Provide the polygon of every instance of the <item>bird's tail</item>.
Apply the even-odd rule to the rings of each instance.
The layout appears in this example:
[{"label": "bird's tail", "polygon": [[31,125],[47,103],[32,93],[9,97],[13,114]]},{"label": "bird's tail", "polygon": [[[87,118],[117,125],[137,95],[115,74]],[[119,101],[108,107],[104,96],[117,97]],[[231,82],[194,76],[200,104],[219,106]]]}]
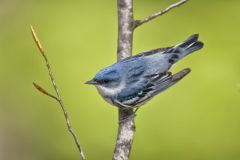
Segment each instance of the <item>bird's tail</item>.
[{"label": "bird's tail", "polygon": [[174,63],[178,60],[186,56],[191,53],[200,49],[204,46],[203,42],[199,41],[198,40],[198,36],[199,38],[198,34],[195,34],[191,36],[183,42],[173,47],[169,48],[166,52],[168,55],[168,52],[170,57],[169,62],[172,63],[170,62]]}]

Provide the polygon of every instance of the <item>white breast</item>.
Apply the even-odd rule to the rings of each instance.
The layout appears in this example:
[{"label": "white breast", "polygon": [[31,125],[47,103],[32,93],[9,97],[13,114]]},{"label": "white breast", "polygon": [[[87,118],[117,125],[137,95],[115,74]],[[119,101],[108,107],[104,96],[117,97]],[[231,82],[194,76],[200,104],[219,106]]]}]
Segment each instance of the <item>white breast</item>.
[{"label": "white breast", "polygon": [[122,85],[121,83],[118,87],[114,88],[108,88],[103,86],[97,85],[96,87],[98,91],[100,94],[104,99],[105,100],[109,103],[112,104],[112,101],[109,99],[105,97],[112,97],[116,95],[121,92],[124,87],[123,83]]},{"label": "white breast", "polygon": [[113,88],[108,88],[104,86],[97,85],[96,87],[100,94],[103,95],[110,96],[110,97],[115,95],[121,92],[125,85],[122,83],[117,87]]}]

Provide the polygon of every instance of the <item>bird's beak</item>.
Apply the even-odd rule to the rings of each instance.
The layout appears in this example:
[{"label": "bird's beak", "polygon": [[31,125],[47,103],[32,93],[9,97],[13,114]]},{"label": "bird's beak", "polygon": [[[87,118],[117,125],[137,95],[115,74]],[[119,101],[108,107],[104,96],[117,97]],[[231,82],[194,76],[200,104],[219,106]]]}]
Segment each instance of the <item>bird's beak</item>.
[{"label": "bird's beak", "polygon": [[93,79],[91,80],[90,80],[84,83],[86,84],[93,85],[97,85],[98,83]]}]

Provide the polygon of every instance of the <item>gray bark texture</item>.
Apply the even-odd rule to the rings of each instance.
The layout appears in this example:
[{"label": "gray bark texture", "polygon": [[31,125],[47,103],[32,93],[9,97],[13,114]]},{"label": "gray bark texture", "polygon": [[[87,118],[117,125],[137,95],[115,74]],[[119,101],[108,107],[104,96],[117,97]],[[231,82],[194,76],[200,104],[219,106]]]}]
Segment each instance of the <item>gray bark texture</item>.
[{"label": "gray bark texture", "polygon": [[[133,29],[134,20],[133,17],[133,11],[132,0],[118,0],[118,40],[117,59],[118,61],[128,57],[132,55],[132,49]],[[130,155],[131,147],[132,146],[135,129],[134,114],[133,109],[129,109],[125,110],[119,108],[118,113],[119,111],[119,120],[118,135],[115,147],[114,155],[113,156],[113,160],[128,160]]]}]

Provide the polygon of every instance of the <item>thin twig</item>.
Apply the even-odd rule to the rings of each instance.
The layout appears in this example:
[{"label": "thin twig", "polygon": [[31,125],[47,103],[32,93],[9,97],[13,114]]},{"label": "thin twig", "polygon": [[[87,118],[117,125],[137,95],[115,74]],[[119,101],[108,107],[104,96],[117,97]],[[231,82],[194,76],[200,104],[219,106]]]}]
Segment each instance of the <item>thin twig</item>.
[{"label": "thin twig", "polygon": [[77,137],[72,128],[71,124],[69,120],[69,117],[64,105],[61,97],[57,86],[55,82],[55,80],[53,74],[51,70],[51,67],[48,60],[43,48],[39,39],[38,38],[36,33],[33,27],[31,25],[31,29],[32,35],[37,46],[41,53],[41,54],[44,58],[49,74],[49,75],[51,79],[52,84],[57,95],[57,97],[51,94],[44,89],[39,85],[35,83],[33,83],[36,89],[37,89],[42,93],[54,99],[59,103],[64,114],[65,119],[68,130],[71,134],[78,149],[82,160],[86,160],[86,158],[84,154],[83,150],[79,142]]},{"label": "thin twig", "polygon": [[39,91],[44,94],[58,101],[59,101],[57,97],[51,94],[47,91],[44,89],[39,85],[34,82],[33,83],[34,87]]},{"label": "thin twig", "polygon": [[136,20],[134,23],[134,28],[135,28],[147,22],[149,22],[149,21],[154,19],[162,15],[175,8],[187,2],[189,0],[180,0],[180,1],[175,3],[160,11],[155,13],[152,15],[145,18],[141,20]]}]

